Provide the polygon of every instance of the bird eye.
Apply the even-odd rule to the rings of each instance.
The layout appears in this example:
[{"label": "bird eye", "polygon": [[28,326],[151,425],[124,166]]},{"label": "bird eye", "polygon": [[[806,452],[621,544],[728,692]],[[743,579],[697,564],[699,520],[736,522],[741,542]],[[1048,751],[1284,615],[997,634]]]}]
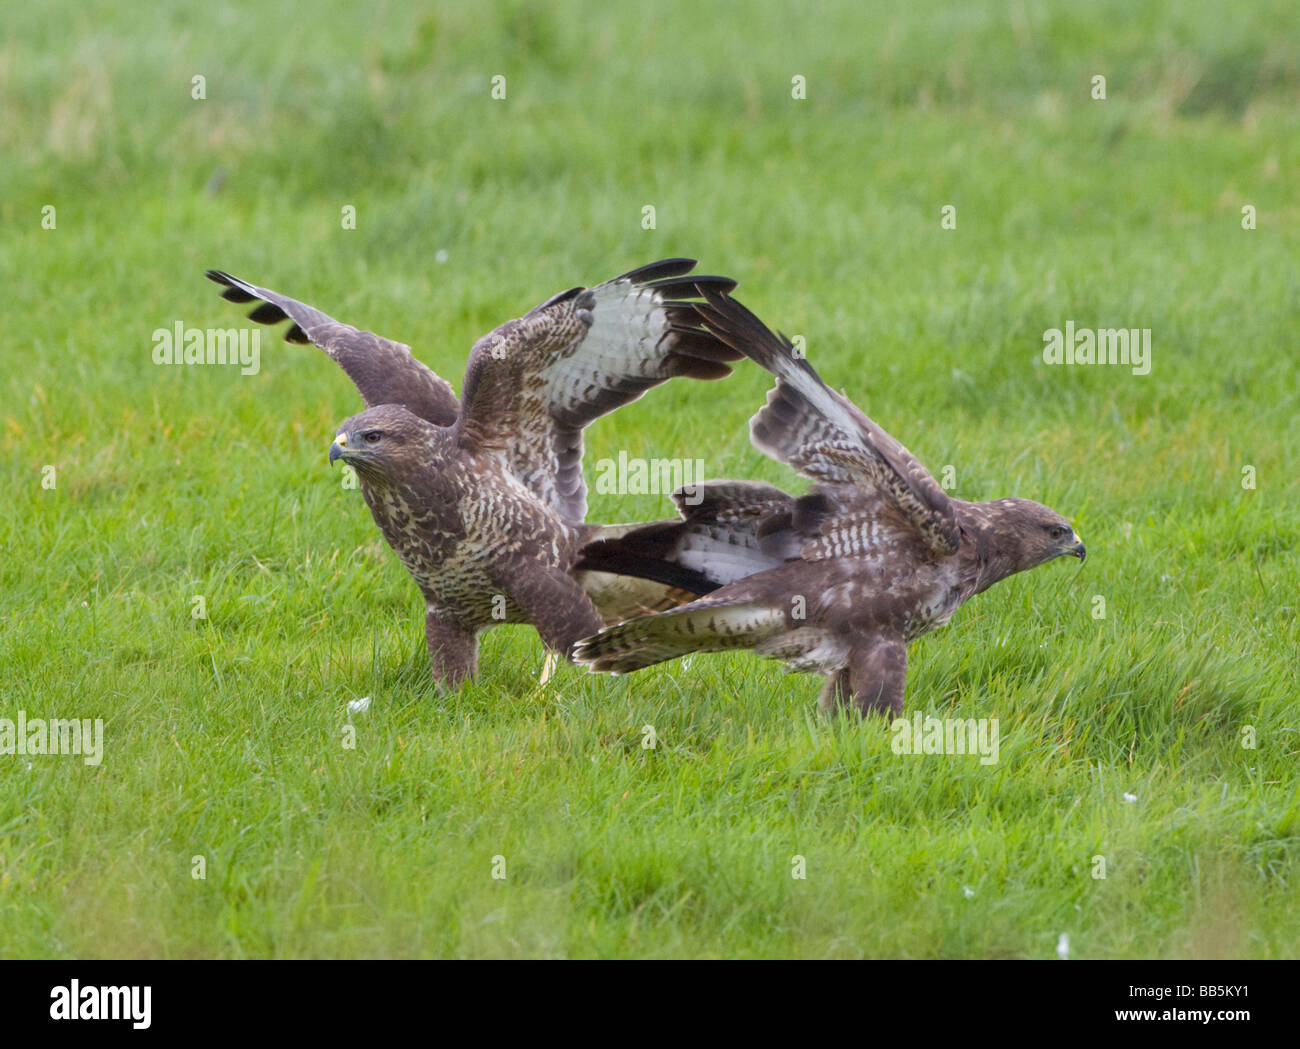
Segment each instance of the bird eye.
[{"label": "bird eye", "polygon": [[1064,525],[1052,525],[1048,530],[1051,537],[1057,539],[1065,537],[1070,531],[1069,527]]},{"label": "bird eye", "polygon": [[370,430],[362,433],[362,438],[365,443],[372,445],[379,443],[383,435],[381,431],[377,430]]}]

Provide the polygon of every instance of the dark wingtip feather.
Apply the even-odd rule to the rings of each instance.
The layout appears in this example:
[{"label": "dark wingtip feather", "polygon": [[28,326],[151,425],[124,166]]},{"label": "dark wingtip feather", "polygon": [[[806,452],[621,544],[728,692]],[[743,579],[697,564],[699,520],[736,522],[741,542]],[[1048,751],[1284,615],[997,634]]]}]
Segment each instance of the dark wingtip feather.
[{"label": "dark wingtip feather", "polygon": [[673,335],[672,352],[686,356],[695,357],[714,362],[732,362],[743,359],[743,355],[710,333],[695,329],[682,329],[673,327]]},{"label": "dark wingtip feather", "polygon": [[730,277],[712,275],[691,276],[668,278],[644,283],[646,287],[653,289],[665,298],[675,298],[679,296],[694,298],[706,297],[707,288],[723,293],[729,293],[737,287],[738,282]]},{"label": "dark wingtip feather", "polygon": [[825,385],[806,357],[796,356],[791,340],[768,328],[760,319],[737,300],[712,288],[705,288],[706,304],[695,304],[694,310],[704,327],[726,343],[777,376],[788,374],[793,370],[802,371],[819,383]]},{"label": "dark wingtip feather", "polygon": [[249,313],[248,317],[258,323],[265,324],[276,324],[288,317],[282,308],[273,303],[263,302]]},{"label": "dark wingtip feather", "polygon": [[284,337],[286,342],[305,345],[312,342],[302,327],[295,323],[286,332]]},{"label": "dark wingtip feather", "polygon": [[209,269],[204,274],[207,279],[226,286],[220,295],[224,300],[240,304],[254,301],[257,297],[240,287],[241,283],[238,279],[223,271]]},{"label": "dark wingtip feather", "polygon": [[618,276],[615,280],[627,280],[635,283],[642,284],[665,278],[678,277],[690,272],[697,264],[697,260],[688,258],[670,258],[648,264]]},{"label": "dark wingtip feather", "polygon": [[672,377],[684,377],[707,381],[725,378],[732,373],[732,368],[726,364],[693,356],[673,353],[669,355],[666,362]]}]

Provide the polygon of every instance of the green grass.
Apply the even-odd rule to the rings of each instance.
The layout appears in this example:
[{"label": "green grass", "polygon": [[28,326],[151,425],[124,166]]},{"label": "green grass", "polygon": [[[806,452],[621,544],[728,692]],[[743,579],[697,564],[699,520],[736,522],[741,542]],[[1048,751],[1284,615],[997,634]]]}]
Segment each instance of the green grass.
[{"label": "green grass", "polygon": [[[7,12],[0,50],[0,272],[7,292],[1,367],[0,715],[103,717],[105,759],[0,757],[0,954],[19,956],[763,956],[1052,957],[1064,931],[1075,957],[1294,956],[1300,939],[1300,658],[1300,436],[1298,126],[1300,15],[1292,4],[1116,3],[824,6],[814,19],[773,3],[709,16],[690,2],[645,7],[438,4],[437,13],[345,6],[304,19],[295,5],[24,5]],[[541,644],[530,630],[486,634],[478,681],[441,696],[428,679],[419,597],[358,498],[324,462],[335,424],[359,407],[348,381],[316,350],[264,339],[260,374],[151,364],[153,329],[238,323],[201,272],[212,265],[311,301],[338,317],[401,339],[457,387],[473,339],[557,290],[677,253],[741,280],[741,297],[771,324],[804,336],[818,369],[971,499],[1017,494],[1047,502],[1074,520],[1091,553],[1085,566],[1054,564],[995,587],[911,649],[908,711],[1000,719],[1001,761],[894,755],[882,725],[816,716],[817,682],[747,656],[701,656],[616,680],[567,669],[540,687]],[[748,365],[721,384],[672,383],[589,430],[588,463],[616,454],[703,457],[709,474],[799,483],[748,445],[746,424],[770,383]],[[1044,367],[1041,333],[1067,321],[1153,329],[1153,370]],[[592,521],[649,520],[670,512],[662,497],[592,494]],[[346,749],[346,701],[373,696]],[[1107,100],[1088,97],[1093,74],[1107,75]],[[494,74],[507,75],[507,100],[488,98]],[[957,205],[958,229],[940,229],[942,205]],[[1241,229],[1242,205],[1258,208],[1258,229]],[[808,99],[791,99],[793,75],[807,76]]]}]

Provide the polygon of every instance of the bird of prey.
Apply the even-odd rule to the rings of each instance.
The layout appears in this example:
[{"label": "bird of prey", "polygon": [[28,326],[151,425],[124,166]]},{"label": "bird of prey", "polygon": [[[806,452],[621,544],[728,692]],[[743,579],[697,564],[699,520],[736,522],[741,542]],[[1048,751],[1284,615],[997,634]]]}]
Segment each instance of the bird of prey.
[{"label": "bird of prey", "polygon": [[551,651],[567,655],[574,641],[629,616],[672,606],[705,591],[661,585],[624,573],[572,570],[585,543],[635,527],[586,525],[586,488],[582,472],[583,428],[673,376],[720,379],[742,355],[703,328],[691,305],[708,289],[727,293],[736,283],[723,277],[691,275],[695,260],[668,258],[594,286],[563,291],[476,341],[467,364],[461,400],[404,345],[338,322],[314,308],[216,270],[205,275],[224,286],[223,297],[237,303],[258,302],[248,317],[262,324],[291,321],[285,337],[289,342],[313,343],[345,369],[367,408],[340,424],[328,457],[352,465],[374,520],[421,590],[426,602],[426,634],[433,675],[443,686],[455,685],[476,671],[479,632],[502,623],[531,623]]},{"label": "bird of prey", "polygon": [[710,293],[698,311],[707,330],[778,376],[765,406],[750,420],[751,441],[760,450],[815,482],[809,494],[795,497],[766,484],[722,480],[673,495],[683,520],[647,526],[587,547],[581,566],[613,568],[632,565],[644,575],[668,580],[690,570],[707,576],[713,590],[693,602],[610,627],[578,643],[573,658],[597,672],[626,673],[691,652],[745,649],[786,662],[792,670],[828,675],[820,699],[823,711],[852,703],[859,713],[899,713],[904,701],[907,644],[950,619],[963,602],[1009,576],[1066,554],[1083,560],[1087,551],[1067,520],[1046,506],[1022,498],[969,503],[949,496],[908,450],[839,393],[832,392],[792,345],[728,295]]}]

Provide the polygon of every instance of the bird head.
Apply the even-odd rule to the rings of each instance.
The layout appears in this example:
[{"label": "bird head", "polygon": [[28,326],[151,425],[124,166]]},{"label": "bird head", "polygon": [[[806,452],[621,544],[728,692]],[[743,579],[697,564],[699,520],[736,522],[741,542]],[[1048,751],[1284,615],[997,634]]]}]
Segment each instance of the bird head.
[{"label": "bird head", "polygon": [[396,467],[427,446],[435,427],[400,405],[388,404],[370,408],[344,421],[338,429],[329,450],[329,461],[331,465],[338,459],[353,467],[359,476],[373,483],[381,483],[394,474]]},{"label": "bird head", "polygon": [[1049,507],[1027,499],[1007,498],[986,504],[990,532],[1005,560],[1008,574],[1028,570],[1061,556],[1075,556],[1082,562],[1086,556],[1086,547],[1067,520]]}]

